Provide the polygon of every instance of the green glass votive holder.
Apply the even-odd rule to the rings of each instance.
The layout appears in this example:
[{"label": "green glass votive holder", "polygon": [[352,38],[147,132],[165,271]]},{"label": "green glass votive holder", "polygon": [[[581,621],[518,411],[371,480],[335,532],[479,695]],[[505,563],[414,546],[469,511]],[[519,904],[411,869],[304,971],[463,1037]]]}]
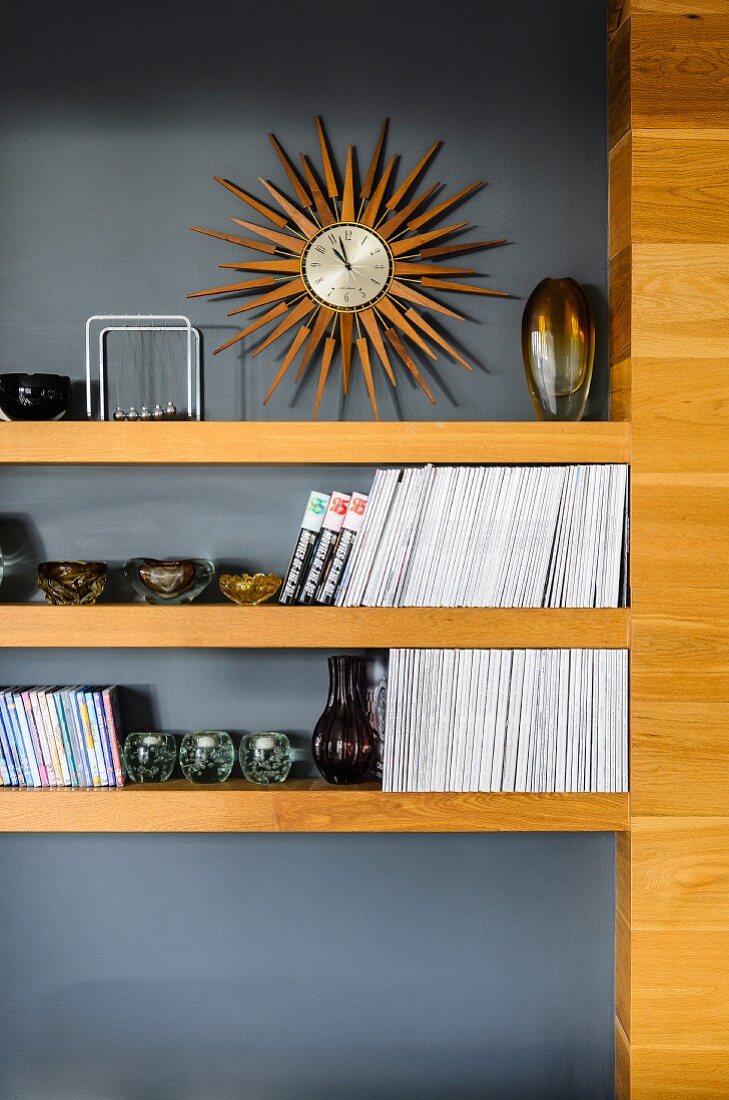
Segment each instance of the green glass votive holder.
[{"label": "green glass votive holder", "polygon": [[239,752],[239,761],[245,779],[256,784],[265,785],[283,783],[288,776],[291,766],[291,745],[286,735],[276,732],[260,732],[246,735],[241,740]]},{"label": "green glass votive holder", "polygon": [[222,783],[230,776],[235,758],[234,746],[228,732],[222,731],[206,730],[188,733],[184,736],[180,748],[180,763],[183,773],[188,780],[194,783]]},{"label": "green glass votive holder", "polygon": [[124,762],[127,776],[135,783],[162,782],[168,780],[173,771],[177,755],[174,735],[162,732],[134,732],[127,735],[123,749]]}]

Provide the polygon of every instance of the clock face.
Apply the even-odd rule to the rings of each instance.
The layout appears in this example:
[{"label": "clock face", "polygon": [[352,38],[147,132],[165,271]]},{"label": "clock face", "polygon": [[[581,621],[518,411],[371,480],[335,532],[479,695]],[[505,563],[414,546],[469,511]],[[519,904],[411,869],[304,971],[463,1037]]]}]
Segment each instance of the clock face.
[{"label": "clock face", "polygon": [[371,306],[387,293],[392,283],[394,263],[392,253],[385,241],[376,231],[355,222],[339,222],[327,226],[310,239],[301,257],[301,276],[308,292],[317,302],[339,312],[355,312]]}]

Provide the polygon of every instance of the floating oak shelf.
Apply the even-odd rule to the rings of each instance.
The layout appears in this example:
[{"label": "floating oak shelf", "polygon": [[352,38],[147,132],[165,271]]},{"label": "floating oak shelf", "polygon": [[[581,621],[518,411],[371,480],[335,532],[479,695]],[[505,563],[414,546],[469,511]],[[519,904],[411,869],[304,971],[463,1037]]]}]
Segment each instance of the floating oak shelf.
[{"label": "floating oak shelf", "polygon": [[246,464],[269,465],[295,464],[480,463],[579,463],[628,462],[629,453],[629,425],[623,422],[552,423],[456,422],[268,422],[112,423],[63,421],[56,423],[7,423],[0,425],[0,464]]},{"label": "floating oak shelf", "polygon": [[377,787],[335,788],[317,780],[293,780],[275,789],[258,788],[239,779],[219,786],[195,786],[183,780],[156,785],[129,786],[118,790],[11,790],[0,792],[0,832],[388,832],[625,831],[628,826],[628,794],[492,794],[454,793],[383,794]]},{"label": "floating oak shelf", "polygon": [[147,606],[142,604],[103,604],[87,607],[61,607],[39,604],[0,604],[0,647],[211,648],[394,648],[398,647],[447,648],[626,648],[629,643],[629,609],[492,609],[284,607],[276,604],[247,608],[228,605]]}]

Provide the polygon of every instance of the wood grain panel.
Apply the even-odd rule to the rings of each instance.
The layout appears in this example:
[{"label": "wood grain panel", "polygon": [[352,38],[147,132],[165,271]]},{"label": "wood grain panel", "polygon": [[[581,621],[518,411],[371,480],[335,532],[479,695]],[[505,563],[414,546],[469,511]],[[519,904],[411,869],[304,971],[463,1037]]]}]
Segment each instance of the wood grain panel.
[{"label": "wood grain panel", "polygon": [[619,910],[616,913],[615,942],[616,962],[615,985],[615,1005],[616,1017],[627,1038],[630,1039],[631,1005],[631,926]]},{"label": "wood grain panel", "polygon": [[678,698],[675,691],[670,701],[634,699],[631,710],[631,809],[634,814],[722,815],[729,809],[729,702],[705,702]]},{"label": "wood grain panel", "polygon": [[634,517],[632,527],[631,588],[634,605],[640,610],[650,598],[658,600],[672,588],[698,586],[705,589],[725,587],[729,566],[729,474],[653,475],[634,473],[630,484]]},{"label": "wood grain panel", "polygon": [[689,19],[697,19],[702,15],[726,13],[726,0],[625,0],[625,10],[622,17],[626,18],[633,14],[665,14],[682,15]]},{"label": "wood grain panel", "polygon": [[634,358],[631,362],[631,387],[634,406],[632,440],[634,466],[636,470],[648,470],[666,474],[686,474],[704,471],[720,474],[729,472],[729,448],[727,444],[727,427],[729,423],[729,358],[716,359]]},{"label": "wood grain panel", "polygon": [[629,25],[631,44],[631,115],[633,128],[723,128],[729,125],[729,24],[725,12],[717,14],[706,14],[697,19],[678,14],[632,14],[631,18],[611,40],[616,43]]},{"label": "wood grain panel", "polygon": [[632,251],[628,248],[619,253],[609,261],[609,327],[610,365],[624,361],[631,357],[632,327]]},{"label": "wood grain panel", "polygon": [[629,617],[628,609],[542,609],[285,607],[274,603],[249,608],[229,604],[200,604],[163,607],[129,603],[116,605],[100,603],[93,606],[53,606],[42,604],[0,604],[0,647],[41,647],[268,648],[372,648],[411,647],[458,648],[483,647],[566,647],[627,648]]},{"label": "wood grain panel", "polygon": [[633,1045],[632,1085],[631,1100],[725,1100],[729,1094],[729,1048],[707,1048],[687,1049],[659,1047],[647,1048]]},{"label": "wood grain panel", "polygon": [[[629,209],[625,211],[625,195],[631,195],[630,184],[621,188],[619,182],[626,171],[624,146],[631,138],[627,135],[611,154],[611,171],[615,176],[615,188],[611,182],[611,234],[621,232],[621,248],[632,242],[729,243],[729,130],[712,132],[711,138],[698,131],[639,131],[632,134],[632,200],[627,202]],[[632,217],[632,238],[624,239],[624,228]],[[616,193],[614,210],[612,199],[614,189]]]},{"label": "wood grain panel", "polygon": [[627,795],[423,794],[384,794],[374,784],[342,789],[314,780],[289,781],[278,788],[261,788],[238,779],[214,786],[193,785],[183,780],[152,786],[132,786],[111,790],[8,790],[0,793],[0,832],[462,832],[523,831],[611,831],[628,827],[628,799]]},{"label": "wood grain panel", "polygon": [[631,838],[633,858],[632,868],[634,897],[632,916],[632,930],[715,929],[729,931],[729,817],[633,817]]},{"label": "wood grain panel", "polygon": [[632,388],[632,364],[630,359],[626,359],[611,365],[610,370],[610,416],[613,421],[629,421],[631,414]]},{"label": "wood grain panel", "polygon": [[616,1019],[615,1030],[615,1100],[630,1100],[631,1092],[631,1054],[630,1043],[618,1021]]},{"label": "wood grain panel", "polygon": [[729,930],[706,929],[648,930],[633,928],[631,1042],[636,1046],[725,1047],[729,1033],[729,998],[725,995],[729,986]]},{"label": "wood grain panel", "polygon": [[57,423],[0,423],[0,464],[213,464],[226,465],[349,464],[372,465],[390,463],[624,462],[629,454],[629,427],[621,423],[447,422],[213,422],[111,423],[62,421]]},{"label": "wood grain panel", "polygon": [[609,200],[608,223],[609,258],[613,258],[619,253],[630,246],[632,240],[631,225],[631,215],[633,199],[632,184],[632,135],[628,132],[611,150],[609,156]]},{"label": "wood grain panel", "polygon": [[610,150],[624,137],[631,125],[631,46],[630,20],[624,22],[609,40],[608,49],[608,141]]},{"label": "wood grain panel", "polygon": [[632,355],[656,357],[729,357],[729,244],[669,244],[635,244],[632,249]]},{"label": "wood grain panel", "polygon": [[671,589],[670,598],[652,598],[644,610],[640,600],[636,600],[632,612],[631,696],[633,700],[653,700],[674,701],[679,699],[712,702],[729,702],[729,592],[728,588],[688,589]]}]

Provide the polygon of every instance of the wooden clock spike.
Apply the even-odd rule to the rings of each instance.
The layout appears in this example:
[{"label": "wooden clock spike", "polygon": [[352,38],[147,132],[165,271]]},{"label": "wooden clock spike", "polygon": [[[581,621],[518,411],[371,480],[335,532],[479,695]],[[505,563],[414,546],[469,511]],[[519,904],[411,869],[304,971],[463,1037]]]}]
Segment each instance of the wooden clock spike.
[{"label": "wooden clock spike", "polygon": [[432,404],[436,404],[436,400],[432,392],[423,378],[419,369],[407,350],[399,334],[395,328],[390,327],[385,330],[385,334],[390,343],[417,383],[421,387]]},{"label": "wooden clock spike", "polygon": [[343,389],[345,396],[348,394],[350,377],[352,348],[353,324],[353,314],[349,312],[340,313],[340,333],[342,360],[342,367]]},{"label": "wooden clock spike", "polygon": [[312,327],[311,334],[308,341],[295,378],[296,383],[300,380],[323,337],[333,315],[333,311],[321,305]]},{"label": "wooden clock spike", "polygon": [[461,191],[428,210],[413,220],[408,221],[408,228],[413,231],[416,231],[433,219],[439,217],[452,207],[463,200],[469,195],[484,185],[484,181],[477,181],[477,182],[461,190]]},{"label": "wooden clock spike", "polygon": [[411,286],[394,280],[390,292],[394,296],[409,302],[454,318],[460,320],[465,320],[463,315],[446,307],[436,300],[430,298],[420,293]]},{"label": "wooden clock spike", "polygon": [[468,276],[476,274],[476,269],[455,267],[398,260],[394,266],[394,277],[417,277],[425,275],[456,276]]},{"label": "wooden clock spike", "polygon": [[231,339],[213,351],[214,356],[226,349],[264,325],[268,323],[287,311],[288,307],[285,302],[281,302],[272,309],[257,319]]},{"label": "wooden clock spike", "polygon": [[241,219],[231,217],[229,220],[260,235],[273,243],[279,247],[299,256],[304,249],[305,243],[300,237],[295,237],[287,233],[285,233]]},{"label": "wooden clock spike", "polygon": [[468,222],[454,223],[454,224],[411,237],[405,237],[390,244],[394,256],[408,255],[419,250],[422,245],[455,232],[468,226]]},{"label": "wooden clock spike", "polygon": [[368,336],[393,387],[397,385],[396,378],[389,360],[378,321],[374,309],[370,308],[360,312],[358,316]]},{"label": "wooden clock spike", "polygon": [[437,359],[437,355],[423,339],[402,314],[395,304],[389,298],[385,297],[379,302],[375,308],[404,334],[424,351],[433,360]]},{"label": "wooden clock spike", "polygon": [[412,200],[399,212],[377,226],[377,232],[386,239],[391,238],[407,220],[410,215],[442,185],[438,181],[430,187]]},{"label": "wooden clock spike", "polygon": [[389,123],[389,119],[386,118],[381,129],[375,149],[368,168],[364,183],[360,192],[360,200],[369,200],[371,196],[375,181],[377,171],[381,157],[388,128]]},{"label": "wooden clock spike", "polygon": [[284,300],[305,293],[305,287],[301,278],[294,278],[267,293],[253,300],[247,301],[242,305],[231,311],[226,315],[230,317],[277,301]]},{"label": "wooden clock spike", "polygon": [[221,268],[235,270],[268,272],[279,274],[295,274],[299,272],[300,268],[300,261],[297,259],[289,259],[281,258],[281,259],[261,261],[253,261],[237,263],[229,263],[217,265]]},{"label": "wooden clock spike", "polygon": [[443,145],[443,141],[438,141],[429,149],[394,193],[386,205],[388,210],[396,210],[400,203],[416,180],[422,173],[432,159]]},{"label": "wooden clock spike", "polygon": [[414,324],[421,328],[431,339],[442,347],[451,357],[464,366],[467,370],[472,371],[473,367],[451,344],[412,307],[406,311],[405,316]]},{"label": "wooden clock spike", "polygon": [[275,282],[273,275],[269,275],[248,280],[241,282],[189,293],[185,296],[189,299],[198,297],[218,295],[222,294],[240,292],[251,290],[265,286],[273,286]]},{"label": "wooden clock spike", "polygon": [[420,256],[424,259],[474,251],[500,246],[508,243],[508,239],[495,239],[495,240],[475,242],[468,242],[425,248],[420,250]]},{"label": "wooden clock spike", "polygon": [[289,311],[283,318],[276,327],[253,352],[253,357],[257,356],[281,337],[315,308],[315,303],[305,296],[301,301],[292,305]]},{"label": "wooden clock spike", "polygon": [[354,183],[353,150],[351,143],[347,149],[341,213],[341,220],[345,222],[353,222],[355,218]]},{"label": "wooden clock spike", "polygon": [[317,387],[315,402],[313,410],[312,419],[318,419],[319,409],[330,368],[334,352],[337,346],[337,340],[331,336],[328,336],[325,342]]},{"label": "wooden clock spike", "polygon": [[260,242],[195,226],[191,226],[190,229],[198,233],[238,245],[251,248],[266,253],[272,253],[276,251],[275,246],[265,242]]},{"label": "wooden clock spike", "polygon": [[329,198],[334,199],[338,197],[339,193],[334,166],[333,160],[329,150],[329,146],[327,137],[321,116],[317,116],[315,121],[319,143],[324,173],[326,187]]},{"label": "wooden clock spike", "polygon": [[300,158],[302,163],[307,184],[314,200],[317,214],[323,227],[332,224],[336,219],[327,200],[324,195],[318,182],[308,159],[304,154],[300,154]]},{"label": "wooden clock spike", "polygon": [[371,227],[375,224],[390,179],[398,159],[398,155],[394,154],[385,168],[366,207],[364,212],[359,220],[362,224]]},{"label": "wooden clock spike", "polygon": [[250,206],[260,214],[279,227],[282,228],[287,224],[287,220],[264,204],[223,177],[213,176],[214,180]]},{"label": "wooden clock spike", "polygon": [[293,204],[273,185],[269,182],[261,178],[260,181],[305,236],[309,238],[319,231],[319,226],[302,212]]},{"label": "wooden clock spike", "polygon": [[278,372],[266,395],[262,401],[265,406],[290,367],[302,345],[309,336],[311,331],[308,326],[302,324],[289,348]]},{"label": "wooden clock spike", "polygon": [[509,293],[475,286],[471,285],[424,277],[420,282],[421,287],[428,287],[434,289],[496,297],[502,297],[506,298],[510,297]]},{"label": "wooden clock spike", "polygon": [[313,205],[313,201],[303,184],[293,164],[273,133],[269,133],[269,138],[281,162],[285,172],[294,190],[297,200],[303,208],[309,208]]},{"label": "wooden clock spike", "polygon": [[374,419],[379,420],[379,415],[367,341],[366,337],[359,337],[356,342],[359,358],[365,379],[365,383],[372,408]]}]

